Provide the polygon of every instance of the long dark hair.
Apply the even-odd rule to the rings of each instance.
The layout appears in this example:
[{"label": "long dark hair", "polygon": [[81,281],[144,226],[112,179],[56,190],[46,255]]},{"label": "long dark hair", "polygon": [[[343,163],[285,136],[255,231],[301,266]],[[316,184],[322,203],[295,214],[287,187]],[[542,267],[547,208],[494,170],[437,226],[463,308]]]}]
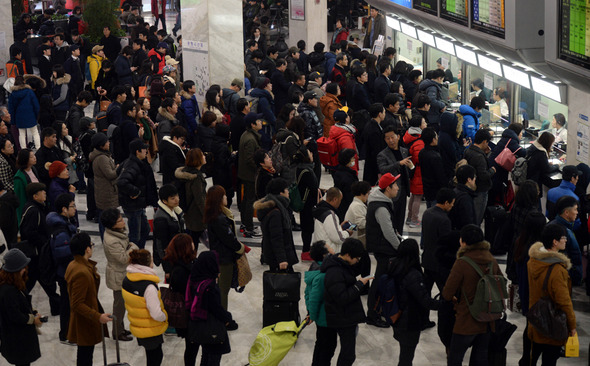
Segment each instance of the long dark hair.
[{"label": "long dark hair", "polygon": [[534,207],[538,204],[539,196],[539,188],[536,182],[532,180],[526,180],[520,187],[515,196],[515,206],[525,209]]},{"label": "long dark hair", "polygon": [[417,270],[421,273],[423,273],[422,268],[420,264],[420,255],[418,243],[415,239],[405,239],[399,245],[396,259],[390,270],[399,275],[403,277],[413,268]]},{"label": "long dark hair", "polygon": [[63,142],[63,144],[69,148],[72,153],[74,150],[72,144],[68,139],[63,136],[62,137],[62,133],[63,125],[66,123],[62,121],[58,121],[54,123],[53,127],[56,132],[57,142],[57,143],[59,147],[59,142]]},{"label": "long dark hair", "polygon": [[541,241],[541,234],[547,221],[545,216],[543,213],[536,211],[532,211],[526,216],[522,230],[515,243],[514,252],[514,261],[519,262],[527,257],[526,255],[531,245],[538,241]]},{"label": "long dark hair", "polygon": [[205,210],[203,219],[204,223],[208,224],[214,220],[220,215],[222,211],[223,201],[223,197],[226,193],[224,188],[219,185],[215,185],[208,189],[205,202]]}]

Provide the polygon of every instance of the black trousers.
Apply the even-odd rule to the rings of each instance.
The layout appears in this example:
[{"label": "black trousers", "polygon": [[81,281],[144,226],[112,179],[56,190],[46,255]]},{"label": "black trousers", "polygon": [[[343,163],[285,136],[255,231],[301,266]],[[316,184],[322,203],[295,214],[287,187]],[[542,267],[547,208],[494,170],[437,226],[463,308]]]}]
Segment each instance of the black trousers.
[{"label": "black trousers", "polygon": [[93,358],[94,346],[77,346],[77,357],[76,366],[92,366],[93,362]]},{"label": "black trousers", "polygon": [[[300,211],[300,216],[301,236],[303,244],[302,252],[309,252],[313,235],[314,227],[313,209],[314,205],[314,199],[308,198],[304,205],[304,208]],[[317,195],[317,192],[310,192],[310,196]]]},{"label": "black trousers", "polygon": [[37,280],[47,295],[49,299],[50,306],[50,310],[52,315],[56,315],[60,313],[60,297],[57,291],[57,285],[55,281],[41,279],[39,268],[39,256],[32,256],[29,264],[28,275],[28,280],[26,284],[27,292],[30,293],[35,286]]},{"label": "black trousers", "polygon": [[255,182],[242,181],[243,191],[243,197],[240,205],[240,209],[241,221],[248,231],[252,231],[254,229],[253,218],[254,211],[253,208],[253,204],[256,199],[255,190]]},{"label": "black trousers", "polygon": [[156,347],[148,350],[147,347],[145,351],[146,353],[146,365],[149,366],[160,366],[162,362],[163,356],[162,346],[161,344]]},{"label": "black trousers", "polygon": [[394,338],[399,342],[400,348],[400,353],[399,357],[398,366],[412,366],[413,360],[415,354],[415,350],[419,342],[420,336],[420,330],[410,330],[398,328],[393,327],[394,334]]},{"label": "black trousers", "polygon": [[[69,297],[67,289],[67,282],[62,278],[58,278],[58,282],[60,289],[60,323],[59,340],[66,340],[68,331],[70,316],[70,306]],[[90,366],[92,363],[92,358],[90,358]],[[78,353],[80,353],[80,346],[78,349]]]},{"label": "black trousers", "polygon": [[405,222],[406,209],[407,203],[407,197],[408,189],[402,186],[398,194],[398,199],[394,202],[393,213],[394,213],[393,226],[397,231],[401,235],[402,235]]},{"label": "black trousers", "polygon": [[357,325],[348,327],[340,328],[317,327],[312,366],[330,366],[332,358],[336,348],[337,336],[340,337],[340,353],[338,357],[337,366],[348,366],[353,365],[356,358],[355,350],[356,344],[356,334],[358,329]]},{"label": "black trousers", "polygon": [[94,194],[94,179],[92,178],[88,178],[87,187],[87,191],[86,195],[87,199],[87,216],[92,217],[96,217],[97,211],[97,209]]},{"label": "black trousers", "polygon": [[376,294],[379,283],[379,279],[382,275],[386,273],[388,268],[389,262],[389,256],[382,255],[378,254],[374,254],[377,263],[374,276],[375,276],[374,280],[372,281],[368,296],[367,303],[367,317],[374,319],[379,317],[375,311],[376,299]]},{"label": "black trousers", "polygon": [[557,361],[560,356],[561,347],[551,345],[532,342],[531,349],[531,356],[530,365],[536,365],[538,360],[541,355],[542,358],[542,366],[551,366],[556,365]]}]

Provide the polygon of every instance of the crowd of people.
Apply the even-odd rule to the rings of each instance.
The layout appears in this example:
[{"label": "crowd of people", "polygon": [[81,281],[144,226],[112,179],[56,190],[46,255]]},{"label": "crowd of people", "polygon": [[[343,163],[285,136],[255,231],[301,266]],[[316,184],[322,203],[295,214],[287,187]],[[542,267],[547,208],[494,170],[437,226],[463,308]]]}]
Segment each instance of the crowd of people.
[{"label": "crowd of people", "polygon": [[[396,279],[401,315],[393,325],[393,336],[400,345],[399,365],[411,365],[421,331],[436,325],[429,317],[430,310],[448,311],[438,322],[440,338],[448,353],[448,365],[460,365],[470,346],[472,364],[488,364],[488,345],[496,322],[474,317],[472,309],[482,271],[499,278],[504,276],[496,261],[497,232],[503,232],[498,245],[508,253],[506,273],[514,293],[514,311],[526,312],[546,294],[566,316],[569,336],[577,334],[570,287],[583,284],[582,248],[588,241],[586,191],[590,178],[590,168],[584,164],[562,167],[562,183],[541,197],[548,174],[556,170],[548,161],[556,136],[546,131],[526,150],[519,148],[524,126],[513,121],[494,145],[492,130],[478,121],[486,101],[478,95],[456,112],[448,112],[441,95],[446,72],[439,68],[424,74],[403,61],[394,62],[397,51],[389,46],[380,56],[361,49],[372,47],[384,24],[383,15],[372,9],[363,45],[359,34],[333,38],[329,46],[317,42],[308,55],[304,40],[284,52],[266,42],[253,22],[245,50],[245,75],[222,85],[210,85],[203,104],[197,103],[195,82],[181,77],[181,40],[140,20],[135,7],[129,7],[127,17],[135,16],[131,45],[122,48],[107,26],[100,42],[94,46],[74,29],[58,30],[39,45],[39,75],[34,74],[26,42],[27,21],[9,51],[13,82],[6,107],[0,107],[0,238],[8,247],[0,274],[0,353],[11,364],[28,365],[41,357],[36,330],[45,319],[32,308],[29,293],[38,281],[49,298],[51,316],[60,316],[59,342],[77,346],[77,365],[92,365],[94,346],[102,341],[107,322],[115,322],[111,336],[123,342],[135,339],[145,350],[148,365],[161,365],[165,332],[185,338],[184,364],[193,366],[202,347],[202,365],[220,365],[222,355],[231,352],[227,331],[239,329],[229,309],[228,292],[236,286],[237,261],[251,249],[239,239],[261,240],[261,261],[272,272],[291,271],[300,260],[312,263],[305,275],[305,305],[317,329],[312,365],[329,365],[340,337],[339,365],[353,365],[359,322],[386,329],[392,325],[378,309],[383,274]],[[106,312],[97,296],[101,280],[92,257],[95,246],[88,234],[80,231],[75,201],[78,194],[86,194],[87,220],[97,224],[107,262],[106,286],[113,291],[112,312]],[[555,364],[565,340],[553,338],[529,324],[524,332],[521,365],[534,365],[542,353],[543,365]],[[526,159],[524,178],[513,197],[508,194],[510,171],[498,156],[506,151]],[[162,266],[171,293],[175,293],[186,310],[181,314],[166,312],[154,266]],[[489,230],[498,206],[508,212],[507,225]],[[330,170],[335,186],[321,191],[320,182],[323,168]],[[403,238],[404,226],[421,231],[421,241]],[[155,208],[152,242],[145,208]],[[236,199],[242,224],[237,227],[231,209]],[[217,343],[202,336],[212,329],[220,332]],[[298,230],[304,247],[298,254],[293,241]],[[442,298],[431,298],[435,283]],[[210,250],[196,253],[200,242]],[[360,299],[367,295],[367,313]],[[347,21],[337,18],[337,30]],[[428,209],[419,213],[423,199]],[[548,212],[540,212],[543,199]],[[125,312],[131,325],[125,329]]]}]

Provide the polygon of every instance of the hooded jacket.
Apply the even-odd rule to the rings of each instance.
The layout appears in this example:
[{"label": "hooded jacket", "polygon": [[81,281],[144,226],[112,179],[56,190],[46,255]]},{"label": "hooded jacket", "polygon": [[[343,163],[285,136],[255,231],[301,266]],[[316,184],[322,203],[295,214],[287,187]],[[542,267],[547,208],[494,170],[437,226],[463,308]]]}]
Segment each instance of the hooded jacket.
[{"label": "hooded jacket", "polygon": [[76,227],[63,216],[55,212],[50,212],[46,218],[46,222],[48,229],[52,236],[50,243],[54,260],[56,264],[57,268],[56,272],[59,277],[63,278],[65,274],[67,266],[73,258],[70,248],[69,242],[74,234],[76,234]]},{"label": "hooded jacket", "polygon": [[179,191],[180,201],[184,212],[186,227],[189,230],[197,232],[205,230],[206,226],[203,221],[204,210],[205,206],[206,188],[207,184],[203,173],[198,169],[190,167],[178,167],[175,172],[175,177],[180,181],[181,185]]},{"label": "hooded jacket", "polygon": [[479,128],[479,118],[483,115],[479,112],[476,112],[471,106],[467,105],[461,105],[459,109],[459,113],[463,115],[463,120],[462,129],[464,133],[465,137],[473,141],[475,134]]},{"label": "hooded jacket", "polygon": [[441,99],[442,85],[434,81],[429,79],[425,79],[420,83],[418,87],[419,91],[426,93],[429,98],[431,102],[431,106],[428,112],[428,117],[427,121],[429,127],[433,127],[438,133],[439,128],[438,128],[441,111],[446,105]]},{"label": "hooded jacket", "polygon": [[89,70],[91,78],[91,88],[95,90],[95,83],[102,65],[104,58],[96,54],[91,54],[93,55],[88,56],[86,62],[88,65]]},{"label": "hooded jacket", "polygon": [[94,174],[95,194],[95,201],[98,209],[103,210],[110,208],[114,208],[119,206],[117,182],[117,175],[115,163],[111,156],[110,151],[99,150],[95,148],[89,155],[89,160],[92,165],[92,169]]},{"label": "hooded jacket", "polygon": [[390,257],[396,256],[398,248],[400,244],[400,239],[397,233],[393,227],[394,219],[393,204],[392,199],[388,198],[377,186],[370,193],[368,199],[366,226],[366,232],[367,250],[376,254],[389,256]]},{"label": "hooded jacket", "polygon": [[[537,242],[530,247],[529,252],[530,258],[527,265],[529,288],[529,304],[525,304],[530,308],[543,296],[548,295],[555,305],[556,309],[563,311],[566,315],[568,330],[576,329],[576,319],[571,298],[572,290],[572,284],[568,272],[572,265],[568,257],[562,253],[549,251],[544,248],[542,242]],[[532,342],[557,346],[564,346],[565,340],[563,342],[546,337],[542,335],[529,323],[528,330],[528,336]],[[553,268],[548,281],[546,294],[543,290],[543,284],[549,268],[552,264],[556,264]]]},{"label": "hooded jacket", "polygon": [[[325,273],[321,272],[319,268],[313,270],[311,269],[304,274],[304,279],[306,286],[304,293],[305,303],[311,319],[319,326],[323,327],[327,327],[326,314],[324,299],[325,285],[324,287]],[[322,262],[317,262],[320,266]]]},{"label": "hooded jacket", "polygon": [[442,113],[440,121],[440,130],[438,142],[439,151],[442,158],[445,175],[447,180],[450,180],[455,174],[455,164],[463,157],[463,153],[465,148],[460,145],[457,138],[458,134],[459,121],[456,114],[452,113]]},{"label": "hooded jacket", "polygon": [[268,90],[258,88],[254,88],[250,93],[250,97],[259,98],[258,103],[258,108],[257,113],[262,113],[266,122],[274,126],[275,121],[276,121],[274,104],[274,98]]},{"label": "hooded jacket", "polygon": [[442,297],[447,301],[451,301],[454,296],[458,299],[454,307],[456,312],[456,319],[453,331],[454,334],[465,335],[474,335],[488,333],[488,325],[494,333],[495,330],[495,322],[480,322],[474,319],[471,314],[465,297],[471,304],[475,297],[477,285],[481,277],[469,263],[458,258],[466,256],[473,260],[481,269],[485,273],[488,266],[494,275],[503,275],[495,259],[490,252],[490,244],[486,241],[477,243],[460,248],[457,253],[457,259],[452,268],[442,293]]},{"label": "hooded jacket", "polygon": [[52,77],[52,94],[54,110],[59,111],[68,111],[70,107],[68,98],[69,90],[69,84],[71,80],[71,76],[67,73],[61,77],[56,79]]},{"label": "hooded jacket", "polygon": [[18,128],[29,128],[37,126],[37,119],[40,107],[36,95],[30,86],[26,84],[22,85],[14,86],[8,100],[8,111],[12,118]]},{"label": "hooded jacket", "polygon": [[158,107],[158,114],[156,118],[156,122],[158,123],[157,131],[158,141],[159,146],[162,142],[164,136],[170,136],[172,128],[179,125],[179,121],[170,113],[163,107]]},{"label": "hooded jacket", "polygon": [[313,209],[314,225],[313,237],[312,242],[322,240],[331,245],[336,253],[338,253],[344,240],[348,238],[350,234],[340,226],[340,221],[335,208],[325,201],[322,201]]},{"label": "hooded jacket", "polygon": [[352,266],[340,258],[336,254],[325,258],[322,264],[320,272],[325,273],[324,284],[325,289],[324,296],[327,326],[331,328],[341,328],[353,326],[366,321],[364,309],[360,298],[362,289],[365,287],[360,280],[356,280],[356,275]]},{"label": "hooded jacket", "polygon": [[[156,206],[158,201],[157,188],[154,176],[153,170],[146,160],[139,160],[133,153],[117,170],[119,177],[117,182],[119,197],[119,201],[124,210],[135,211],[145,209],[148,205],[152,206]],[[136,197],[134,200],[132,197]]]},{"label": "hooded jacket", "polygon": [[[355,135],[357,131],[355,127],[351,124],[346,125],[346,124],[337,123],[329,129],[329,138],[335,140],[337,143],[337,150],[341,151],[344,149],[350,149],[357,150],[356,144],[356,140]],[[355,156],[355,165],[351,168],[358,173],[358,150]]]},{"label": "hooded jacket", "polygon": [[424,148],[425,144],[421,138],[421,134],[411,134],[411,129],[409,129],[403,137],[403,141],[406,146],[412,145],[408,148],[411,158],[411,160],[415,167],[414,175],[410,180],[410,192],[415,195],[420,195],[424,194],[422,179],[422,171],[419,156],[420,151]]},{"label": "hooded jacket", "polygon": [[336,125],[336,122],[333,117],[334,112],[343,107],[339,100],[337,96],[332,94],[327,93],[321,97],[319,103],[322,113],[324,116],[323,126],[324,130],[324,137],[328,137],[332,126]]},{"label": "hooded jacket", "polygon": [[284,205],[276,201],[268,196],[255,202],[253,206],[257,213],[258,218],[261,222],[261,227],[263,236],[262,241],[262,247],[265,263],[269,264],[270,268],[278,268],[280,263],[286,262],[291,266],[299,262],[295,249],[293,238],[292,230],[289,217],[283,217],[287,211],[288,207],[279,208],[278,205]]},{"label": "hooded jacket", "polygon": [[[181,106],[184,111],[188,128],[189,135],[194,135],[197,130],[197,119],[201,118],[199,107],[195,95],[191,95],[183,90],[180,91],[181,101]],[[232,120],[234,118],[232,115]]]}]

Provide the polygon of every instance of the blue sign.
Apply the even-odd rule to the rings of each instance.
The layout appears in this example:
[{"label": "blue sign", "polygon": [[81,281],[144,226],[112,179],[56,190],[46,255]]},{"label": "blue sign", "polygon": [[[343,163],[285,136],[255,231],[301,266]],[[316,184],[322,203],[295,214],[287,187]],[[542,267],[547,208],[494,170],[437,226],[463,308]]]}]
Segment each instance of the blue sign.
[{"label": "blue sign", "polygon": [[408,8],[412,9],[412,0],[390,0],[391,2],[402,6]]}]

